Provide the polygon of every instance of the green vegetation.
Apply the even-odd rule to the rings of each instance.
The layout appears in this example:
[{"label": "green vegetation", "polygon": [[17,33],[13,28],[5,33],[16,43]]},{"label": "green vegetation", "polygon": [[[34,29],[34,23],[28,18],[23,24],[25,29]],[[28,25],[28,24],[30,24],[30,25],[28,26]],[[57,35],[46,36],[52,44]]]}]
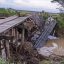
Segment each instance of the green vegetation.
[{"label": "green vegetation", "polygon": [[0,64],[7,64],[7,62],[1,58],[0,59]]},{"label": "green vegetation", "polygon": [[56,18],[57,24],[56,29],[55,29],[58,37],[64,37],[64,14],[60,14],[62,13],[53,15],[52,16],[55,20]]},{"label": "green vegetation", "polygon": [[60,14],[62,13],[53,15],[52,16],[55,20],[56,18],[56,20],[58,24],[59,28],[62,28],[60,29],[64,28],[64,14]]},{"label": "green vegetation", "polygon": [[52,0],[52,2],[58,2],[61,6],[62,4],[62,8],[59,8],[61,13],[59,15],[57,18],[58,22],[60,28],[64,28],[64,14],[62,13],[64,10],[62,10],[64,7],[64,0]]},{"label": "green vegetation", "polygon": [[43,18],[45,20],[50,16],[51,16],[57,21],[56,32],[59,38],[60,37],[64,37],[64,14],[62,13],[50,13],[42,12]]},{"label": "green vegetation", "polygon": [[58,24],[59,24],[59,28],[64,28],[64,14],[60,14],[57,18]]},{"label": "green vegetation", "polygon": [[57,57],[58,60],[55,60],[55,57],[54,60],[49,58],[47,59],[49,60],[44,60],[39,63],[40,64],[64,64],[64,58],[62,57],[58,59]]},{"label": "green vegetation", "polygon": [[0,15],[3,16],[11,16],[17,13],[13,10],[11,9],[0,8]]},{"label": "green vegetation", "polygon": [[43,12],[42,15],[43,15],[43,19],[46,20],[48,18],[49,14],[47,12]]},{"label": "green vegetation", "polygon": [[63,8],[64,6],[64,0],[52,0],[52,2],[57,2],[62,5]]},{"label": "green vegetation", "polygon": [[9,8],[10,9],[0,8],[0,16],[7,16],[5,17],[9,16],[16,15],[20,12],[20,16],[26,16],[27,14],[31,14],[29,13],[31,12],[27,11],[16,10]]},{"label": "green vegetation", "polygon": [[[52,2],[58,2],[62,7],[57,8],[60,10],[60,14],[56,17],[56,19],[58,22],[59,29],[58,27],[58,29],[60,33],[58,33],[64,35],[64,12],[63,14],[64,10],[64,0],[52,0]],[[63,37],[64,37],[64,36],[63,35]]]},{"label": "green vegetation", "polygon": [[51,61],[47,60],[44,60],[39,63],[40,64],[52,64]]},{"label": "green vegetation", "polygon": [[25,15],[30,14],[30,12],[28,11],[20,11],[20,15],[23,16],[27,16]]}]

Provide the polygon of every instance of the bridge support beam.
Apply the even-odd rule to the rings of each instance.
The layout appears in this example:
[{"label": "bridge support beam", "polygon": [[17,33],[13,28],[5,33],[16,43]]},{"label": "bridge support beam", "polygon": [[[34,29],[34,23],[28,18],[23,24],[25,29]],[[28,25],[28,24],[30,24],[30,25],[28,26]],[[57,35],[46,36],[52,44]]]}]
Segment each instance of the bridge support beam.
[{"label": "bridge support beam", "polygon": [[6,43],[4,39],[2,40],[1,41],[2,50],[1,48],[2,56],[2,58],[5,59],[7,59],[6,56],[7,58],[6,53],[5,48],[6,50],[5,45]]},{"label": "bridge support beam", "polygon": [[3,59],[7,59],[9,62],[10,56],[10,47],[9,47],[11,42],[13,41],[13,36],[8,36],[10,35],[6,36],[2,35],[0,37],[0,57],[1,55]]},{"label": "bridge support beam", "polygon": [[9,62],[10,57],[10,53],[9,42],[10,41],[6,40],[6,45],[7,55],[7,59]]},{"label": "bridge support beam", "polygon": [[0,41],[0,57],[2,53],[1,50],[1,39]]},{"label": "bridge support beam", "polygon": [[24,43],[25,37],[24,38],[25,34],[25,30],[23,25],[22,34],[22,43]]}]

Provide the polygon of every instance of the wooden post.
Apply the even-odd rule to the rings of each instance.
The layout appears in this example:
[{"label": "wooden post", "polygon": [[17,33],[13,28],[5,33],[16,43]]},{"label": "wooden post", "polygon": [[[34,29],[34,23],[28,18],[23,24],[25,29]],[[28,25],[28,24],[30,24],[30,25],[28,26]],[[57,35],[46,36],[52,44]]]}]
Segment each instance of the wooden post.
[{"label": "wooden post", "polygon": [[24,43],[24,38],[25,30],[23,25],[22,34],[22,43]]},{"label": "wooden post", "polygon": [[18,43],[17,32],[17,28],[15,28],[15,40],[16,48],[16,52],[17,54],[17,49]]},{"label": "wooden post", "polygon": [[19,32],[17,30],[17,39],[19,39]]},{"label": "wooden post", "polygon": [[23,24],[22,35],[21,39],[22,43],[21,41],[21,46],[19,50],[20,53],[22,47],[24,43],[24,37],[25,31],[24,26]]},{"label": "wooden post", "polygon": [[[15,27],[14,30],[15,42],[17,42],[17,32]],[[16,44],[17,46],[17,43]]]},{"label": "wooden post", "polygon": [[2,53],[1,50],[1,39],[0,41],[0,57]]},{"label": "wooden post", "polygon": [[15,35],[15,27],[14,29],[14,34],[13,34],[15,38],[16,33]]},{"label": "wooden post", "polygon": [[22,34],[19,33],[19,39],[23,40],[22,39]]},{"label": "wooden post", "polygon": [[6,40],[6,46],[7,56],[7,60],[11,59],[10,58],[10,51],[9,46],[9,42],[10,41]]},{"label": "wooden post", "polygon": [[12,36],[12,29],[10,29],[9,35]]},{"label": "wooden post", "polygon": [[13,27],[12,30],[12,37],[14,33],[13,32]]},{"label": "wooden post", "polygon": [[1,41],[1,55],[3,59],[3,52],[4,54],[3,47],[3,38]]},{"label": "wooden post", "polygon": [[15,29],[13,27],[12,32],[12,36],[14,36],[14,38],[13,42],[15,42]]},{"label": "wooden post", "polygon": [[15,36],[15,30],[16,29],[12,28],[12,36]]},{"label": "wooden post", "polygon": [[5,43],[6,43],[4,39],[2,41],[4,48],[2,50],[2,58],[6,60],[6,54],[5,47]]}]

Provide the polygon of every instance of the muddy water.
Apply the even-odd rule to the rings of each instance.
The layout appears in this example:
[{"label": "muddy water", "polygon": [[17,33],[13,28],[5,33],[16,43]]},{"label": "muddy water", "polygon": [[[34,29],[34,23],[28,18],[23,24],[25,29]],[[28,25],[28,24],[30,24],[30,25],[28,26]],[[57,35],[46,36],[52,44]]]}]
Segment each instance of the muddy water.
[{"label": "muddy water", "polygon": [[62,56],[64,56],[64,38],[60,38],[58,39],[50,39],[48,40],[46,45],[43,47],[39,49],[38,48],[38,52],[42,55],[47,56],[53,55],[51,54]]}]

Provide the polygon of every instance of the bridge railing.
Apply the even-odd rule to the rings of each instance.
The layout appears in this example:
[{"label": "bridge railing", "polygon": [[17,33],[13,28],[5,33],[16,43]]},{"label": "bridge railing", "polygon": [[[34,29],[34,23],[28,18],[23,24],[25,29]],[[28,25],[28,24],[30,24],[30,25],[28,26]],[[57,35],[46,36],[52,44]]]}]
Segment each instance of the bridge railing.
[{"label": "bridge railing", "polygon": [[47,40],[48,38],[48,36],[51,32],[55,26],[56,25],[56,21],[52,21],[52,23],[51,21],[47,27],[46,25],[46,27],[40,36],[35,42],[35,43],[34,47],[39,48],[43,46]]}]

